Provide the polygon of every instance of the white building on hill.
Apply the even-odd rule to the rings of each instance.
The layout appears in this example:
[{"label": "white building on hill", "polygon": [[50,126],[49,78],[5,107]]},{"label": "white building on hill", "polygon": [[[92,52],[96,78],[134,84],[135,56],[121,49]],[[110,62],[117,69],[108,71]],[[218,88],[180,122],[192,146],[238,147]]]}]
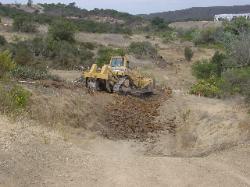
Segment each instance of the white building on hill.
[{"label": "white building on hill", "polygon": [[215,21],[221,21],[226,20],[231,21],[236,18],[239,17],[245,17],[246,19],[250,19],[250,13],[246,13],[242,14],[223,14],[215,15],[214,20]]}]

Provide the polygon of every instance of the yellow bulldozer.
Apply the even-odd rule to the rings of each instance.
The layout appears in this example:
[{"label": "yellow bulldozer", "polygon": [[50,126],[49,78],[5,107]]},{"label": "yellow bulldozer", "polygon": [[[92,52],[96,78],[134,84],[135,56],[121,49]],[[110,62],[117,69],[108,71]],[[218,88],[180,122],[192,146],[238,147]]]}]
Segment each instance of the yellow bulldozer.
[{"label": "yellow bulldozer", "polygon": [[93,64],[90,70],[83,72],[83,76],[86,82],[86,86],[88,89],[100,91],[105,90],[111,93],[114,92],[124,94],[128,94],[135,95],[139,96],[152,94],[154,89],[155,84],[154,79],[144,76],[140,73],[134,69],[130,68],[130,62],[126,56],[115,56],[111,57],[110,64],[106,65],[99,69],[97,64]]}]

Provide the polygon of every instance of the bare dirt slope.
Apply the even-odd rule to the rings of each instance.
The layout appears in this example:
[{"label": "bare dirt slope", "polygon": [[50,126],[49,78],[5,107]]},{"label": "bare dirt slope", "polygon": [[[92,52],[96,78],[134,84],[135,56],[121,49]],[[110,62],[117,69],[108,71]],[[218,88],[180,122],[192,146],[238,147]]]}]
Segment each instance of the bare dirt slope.
[{"label": "bare dirt slope", "polygon": [[69,140],[65,141],[63,136],[57,131],[27,122],[19,123],[13,123],[1,116],[0,131],[0,147],[1,151],[0,158],[0,186],[96,186],[198,186],[250,186],[250,153],[249,144],[245,144],[220,153],[214,153],[207,157],[199,158],[187,158],[152,156],[147,156],[138,151],[142,146],[141,144],[127,141],[111,141],[97,136],[91,133],[81,132],[81,135],[71,136]]}]

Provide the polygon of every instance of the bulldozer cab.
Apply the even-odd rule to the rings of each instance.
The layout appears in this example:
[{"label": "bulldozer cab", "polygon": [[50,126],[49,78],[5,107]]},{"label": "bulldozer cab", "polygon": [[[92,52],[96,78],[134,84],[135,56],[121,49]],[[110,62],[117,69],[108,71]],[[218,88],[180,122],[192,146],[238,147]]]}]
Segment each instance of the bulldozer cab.
[{"label": "bulldozer cab", "polygon": [[118,75],[124,75],[126,71],[127,72],[129,68],[129,63],[128,59],[124,56],[114,56],[116,57],[112,57],[110,61],[110,66],[112,70],[112,72]]},{"label": "bulldozer cab", "polygon": [[110,61],[110,65],[112,68],[121,67],[129,68],[129,63],[128,59],[124,56],[115,56],[117,57],[112,57]]},{"label": "bulldozer cab", "polygon": [[126,72],[128,71],[129,67],[129,63],[128,59],[124,56],[114,56],[116,57],[112,57],[110,61],[110,66],[112,70],[113,73],[119,75],[123,76],[125,73]]}]

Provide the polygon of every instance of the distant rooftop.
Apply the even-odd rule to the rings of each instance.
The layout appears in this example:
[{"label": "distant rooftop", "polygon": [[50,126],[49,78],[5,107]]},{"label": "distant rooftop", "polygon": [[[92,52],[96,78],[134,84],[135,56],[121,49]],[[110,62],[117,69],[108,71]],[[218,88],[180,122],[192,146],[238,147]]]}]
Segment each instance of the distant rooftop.
[{"label": "distant rooftop", "polygon": [[250,13],[244,13],[242,14],[219,14],[214,16],[214,21],[218,21],[225,20],[231,21],[235,18],[240,17],[245,17],[246,19],[250,19]]}]

